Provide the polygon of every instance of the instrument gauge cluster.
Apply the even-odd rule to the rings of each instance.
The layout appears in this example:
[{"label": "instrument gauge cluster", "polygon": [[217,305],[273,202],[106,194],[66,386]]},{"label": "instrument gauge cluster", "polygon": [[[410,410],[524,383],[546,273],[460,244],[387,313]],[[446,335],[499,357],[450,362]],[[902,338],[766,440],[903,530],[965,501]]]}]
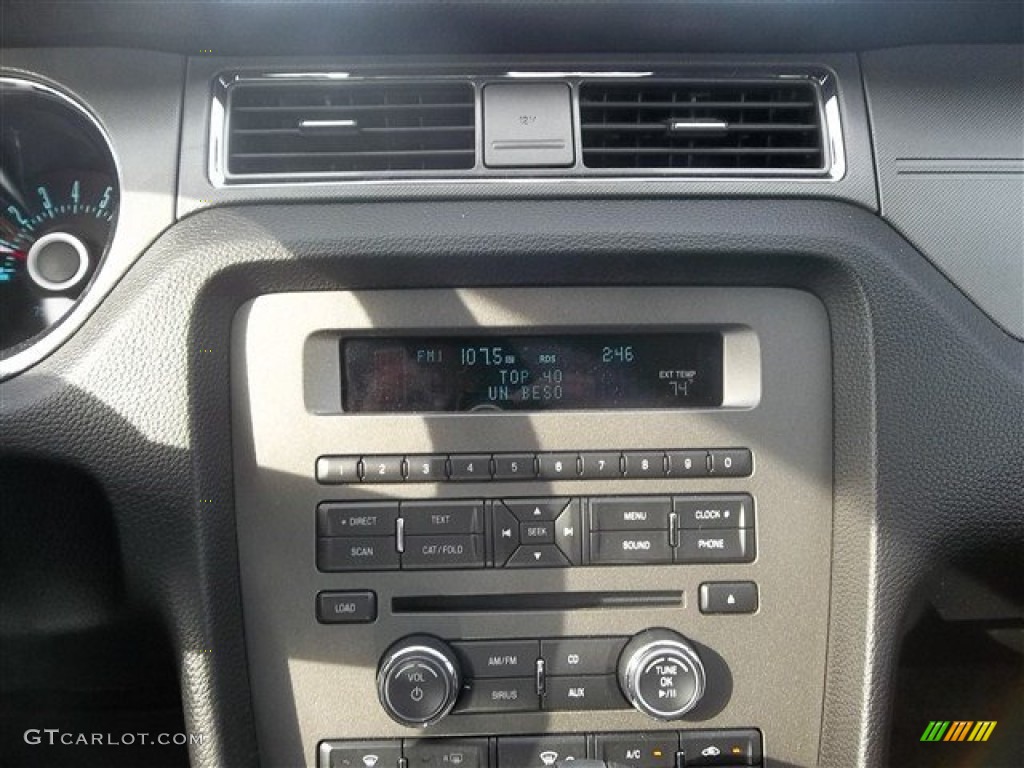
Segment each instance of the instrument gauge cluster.
[{"label": "instrument gauge cluster", "polygon": [[119,189],[117,165],[107,137],[97,120],[80,104],[50,86],[18,78],[0,77],[0,211],[0,358],[8,357],[25,348],[60,322],[85,292],[109,248],[117,218]]}]

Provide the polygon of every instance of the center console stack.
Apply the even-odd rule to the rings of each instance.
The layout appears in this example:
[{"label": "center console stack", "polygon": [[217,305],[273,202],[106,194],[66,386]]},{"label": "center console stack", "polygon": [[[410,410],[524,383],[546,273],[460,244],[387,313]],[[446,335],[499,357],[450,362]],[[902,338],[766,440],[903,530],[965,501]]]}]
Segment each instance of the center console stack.
[{"label": "center console stack", "polygon": [[817,764],[821,725],[830,580],[832,430],[829,326],[822,304],[805,292],[766,288],[560,288],[330,292],[265,295],[250,302],[235,317],[232,354],[233,430],[237,529],[248,660],[262,765],[319,768],[536,768],[559,765],[665,768]]}]

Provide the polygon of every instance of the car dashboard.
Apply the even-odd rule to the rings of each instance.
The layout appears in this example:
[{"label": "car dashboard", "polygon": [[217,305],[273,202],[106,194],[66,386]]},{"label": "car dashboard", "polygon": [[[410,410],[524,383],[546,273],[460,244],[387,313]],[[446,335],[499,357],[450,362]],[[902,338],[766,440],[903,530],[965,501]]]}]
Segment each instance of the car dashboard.
[{"label": "car dashboard", "polygon": [[0,496],[4,534],[0,547],[0,736],[13,764],[414,768],[932,766],[1021,764],[1024,684],[1024,472],[1024,16],[1014,3],[579,3],[158,3],[137,5],[4,3],[0,155]]}]

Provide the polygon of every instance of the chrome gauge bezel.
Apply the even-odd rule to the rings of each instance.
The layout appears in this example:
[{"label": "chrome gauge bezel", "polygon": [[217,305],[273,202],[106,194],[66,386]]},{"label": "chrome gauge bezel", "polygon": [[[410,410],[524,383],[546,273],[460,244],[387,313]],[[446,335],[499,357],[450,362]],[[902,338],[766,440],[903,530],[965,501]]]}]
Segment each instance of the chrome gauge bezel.
[{"label": "chrome gauge bezel", "polygon": [[76,322],[69,322],[103,269],[117,231],[123,185],[122,167],[109,133],[97,116],[83,103],[56,85],[5,71],[0,71],[0,91],[11,89],[23,89],[56,101],[71,110],[86,121],[96,132],[105,147],[111,161],[113,180],[116,185],[118,204],[111,219],[110,231],[103,249],[95,258],[95,267],[89,280],[66,313],[46,329],[6,349],[0,349],[0,382],[33,366],[62,344],[77,330],[84,318],[79,317]]}]

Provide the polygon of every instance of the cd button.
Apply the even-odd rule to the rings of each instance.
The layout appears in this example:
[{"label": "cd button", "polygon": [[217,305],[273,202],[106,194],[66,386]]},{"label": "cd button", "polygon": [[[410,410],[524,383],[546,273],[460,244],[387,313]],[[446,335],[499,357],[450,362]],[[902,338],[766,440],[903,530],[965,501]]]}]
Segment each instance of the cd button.
[{"label": "cd button", "polygon": [[558,548],[553,543],[533,546],[521,546],[507,562],[505,567],[514,568],[523,568],[568,567],[570,563]]},{"label": "cd button", "polygon": [[544,479],[575,479],[579,477],[578,457],[577,453],[550,453],[538,455],[539,476]]},{"label": "cd button", "polygon": [[491,479],[490,455],[451,455],[450,460],[450,479],[454,481],[471,481],[475,480],[486,481]]},{"label": "cd button", "polygon": [[502,480],[532,479],[536,477],[535,456],[531,454],[497,454],[493,456],[494,466],[494,479]]},{"label": "cd button", "polygon": [[399,483],[404,481],[404,456],[374,456],[363,458],[363,480],[367,483]]},{"label": "cd button", "polygon": [[611,675],[616,673],[619,656],[628,639],[620,637],[599,637],[597,638],[570,638],[541,641],[541,655],[545,662],[547,676],[568,676]]}]

